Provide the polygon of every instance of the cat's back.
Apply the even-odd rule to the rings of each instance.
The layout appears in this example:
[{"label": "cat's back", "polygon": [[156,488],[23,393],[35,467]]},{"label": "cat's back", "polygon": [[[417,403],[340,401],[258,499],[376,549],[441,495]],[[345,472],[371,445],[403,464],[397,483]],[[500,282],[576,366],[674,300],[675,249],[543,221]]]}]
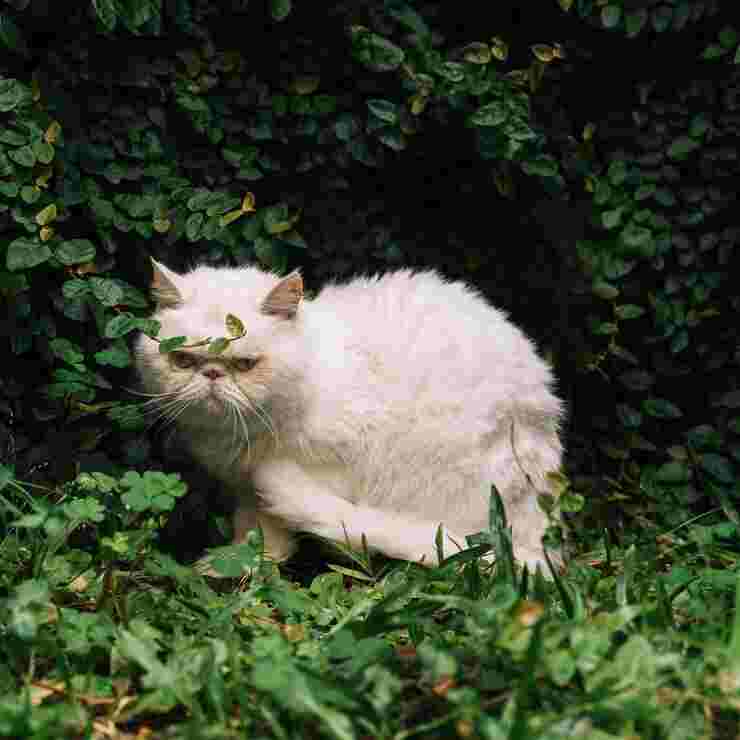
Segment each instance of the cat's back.
[{"label": "cat's back", "polygon": [[346,283],[327,285],[316,299],[322,307],[357,323],[357,329],[362,322],[369,327],[376,327],[384,321],[393,320],[396,326],[403,330],[413,329],[434,321],[443,324],[451,321],[459,325],[460,321],[505,322],[505,314],[491,306],[479,295],[462,282],[446,280],[435,271],[414,271],[406,269],[368,277],[358,277]]},{"label": "cat's back", "polygon": [[404,269],[379,276],[357,278],[347,283],[325,287],[314,301],[322,313],[330,314],[344,326],[347,340],[357,350],[374,356],[374,361],[389,370],[402,369],[407,382],[415,378],[426,381],[435,376],[445,378],[445,383],[460,384],[485,376],[490,380],[498,378],[510,385],[520,381],[526,384],[548,382],[551,373],[538,356],[531,341],[499,310],[462,282],[446,280],[434,271],[416,272]]}]

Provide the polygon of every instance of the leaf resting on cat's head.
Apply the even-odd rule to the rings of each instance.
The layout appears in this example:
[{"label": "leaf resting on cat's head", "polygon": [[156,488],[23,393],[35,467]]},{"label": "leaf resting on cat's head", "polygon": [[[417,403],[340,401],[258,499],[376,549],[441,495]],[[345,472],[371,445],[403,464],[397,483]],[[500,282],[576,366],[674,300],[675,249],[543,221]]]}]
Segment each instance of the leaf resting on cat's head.
[{"label": "leaf resting on cat's head", "polygon": [[183,301],[182,297],[176,286],[177,275],[163,265],[152,259],[153,274],[150,289],[159,307],[174,307],[180,305]]},{"label": "leaf resting on cat's head", "polygon": [[261,311],[265,314],[279,316],[285,318],[293,318],[303,297],[303,281],[299,272],[295,271],[283,278],[270,292],[261,304]]},{"label": "leaf resting on cat's head", "polygon": [[246,330],[242,321],[236,316],[234,314],[228,313],[225,319],[225,326],[229,337],[233,339],[242,337],[246,335]]}]

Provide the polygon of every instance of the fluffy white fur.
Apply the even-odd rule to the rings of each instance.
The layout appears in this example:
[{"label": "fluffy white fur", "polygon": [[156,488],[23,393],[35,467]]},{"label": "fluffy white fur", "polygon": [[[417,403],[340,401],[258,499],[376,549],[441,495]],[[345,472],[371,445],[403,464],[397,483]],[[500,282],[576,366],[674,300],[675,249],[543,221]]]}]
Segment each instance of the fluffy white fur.
[{"label": "fluffy white fur", "polygon": [[[226,314],[236,314],[246,326],[247,336],[231,343],[224,355],[209,355],[205,346],[162,355],[155,341],[142,335],[137,345],[137,359],[143,385],[165,417],[175,422],[196,458],[240,498],[234,521],[237,541],[259,521],[265,534],[266,554],[280,561],[293,553],[292,532],[300,530],[358,545],[364,533],[369,545],[391,556],[432,565],[436,563],[435,533],[443,525],[445,556],[465,547],[465,536],[487,529],[491,482],[500,490],[512,526],[515,555],[532,566],[542,560],[541,538],[548,521],[536,504],[536,489],[547,490],[546,473],[560,467],[562,450],[557,431],[563,407],[551,390],[552,374],[527,337],[500,312],[460,282],[446,282],[437,273],[402,271],[325,287],[314,300],[302,300],[302,281],[297,272],[283,279],[252,267],[225,270],[203,267],[181,276],[156,263],[153,289],[160,303],[155,318],[162,323],[160,337],[187,336],[190,342],[223,335]],[[258,492],[257,500],[248,494],[250,481]]]}]

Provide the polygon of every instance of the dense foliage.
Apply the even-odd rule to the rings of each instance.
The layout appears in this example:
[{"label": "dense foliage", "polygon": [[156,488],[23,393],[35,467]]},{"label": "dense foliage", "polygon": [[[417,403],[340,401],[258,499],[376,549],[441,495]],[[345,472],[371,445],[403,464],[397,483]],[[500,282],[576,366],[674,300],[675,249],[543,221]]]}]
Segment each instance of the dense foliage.
[{"label": "dense foliage", "polygon": [[[152,726],[165,737],[260,736],[425,737],[731,737],[740,698],[740,632],[733,600],[739,545],[740,400],[736,220],[740,79],[738,34],[718,2],[699,0],[539,0],[539,24],[512,5],[495,10],[398,0],[332,3],[319,11],[309,3],[184,0],[101,0],[72,4],[8,0],[0,11],[0,284],[3,318],[0,378],[1,653],[0,734],[8,737],[111,736]],[[505,530],[494,506],[490,542],[502,556],[493,574],[472,561],[428,572],[404,566],[382,571],[365,560],[316,575],[310,562],[296,568],[300,587],[259,562],[259,542],[220,551],[225,575],[258,572],[242,590],[226,595],[160,550],[189,560],[228,530],[210,487],[187,462],[166,456],[133,395],[130,343],[137,330],[157,336],[147,293],[150,254],[178,270],[198,262],[236,265],[255,261],[278,272],[300,264],[314,289],[327,279],[406,264],[431,267],[474,282],[544,342],[571,408],[568,474],[559,479],[559,507],[572,523],[574,564],[555,584],[514,573],[506,557]],[[164,352],[178,342],[162,337]]]}]

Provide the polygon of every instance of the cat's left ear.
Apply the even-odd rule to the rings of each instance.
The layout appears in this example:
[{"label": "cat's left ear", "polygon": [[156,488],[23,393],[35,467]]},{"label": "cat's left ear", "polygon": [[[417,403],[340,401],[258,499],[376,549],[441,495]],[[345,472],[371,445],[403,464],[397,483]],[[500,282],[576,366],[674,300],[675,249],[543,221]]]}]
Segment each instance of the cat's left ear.
[{"label": "cat's left ear", "polygon": [[152,280],[150,285],[150,289],[159,306],[165,308],[174,307],[180,305],[183,301],[181,294],[176,285],[177,275],[163,265],[157,262],[153,258],[151,259],[153,271]]},{"label": "cat's left ear", "polygon": [[294,318],[304,294],[302,277],[297,270],[280,280],[263,301],[260,308],[262,313],[287,318]]}]

